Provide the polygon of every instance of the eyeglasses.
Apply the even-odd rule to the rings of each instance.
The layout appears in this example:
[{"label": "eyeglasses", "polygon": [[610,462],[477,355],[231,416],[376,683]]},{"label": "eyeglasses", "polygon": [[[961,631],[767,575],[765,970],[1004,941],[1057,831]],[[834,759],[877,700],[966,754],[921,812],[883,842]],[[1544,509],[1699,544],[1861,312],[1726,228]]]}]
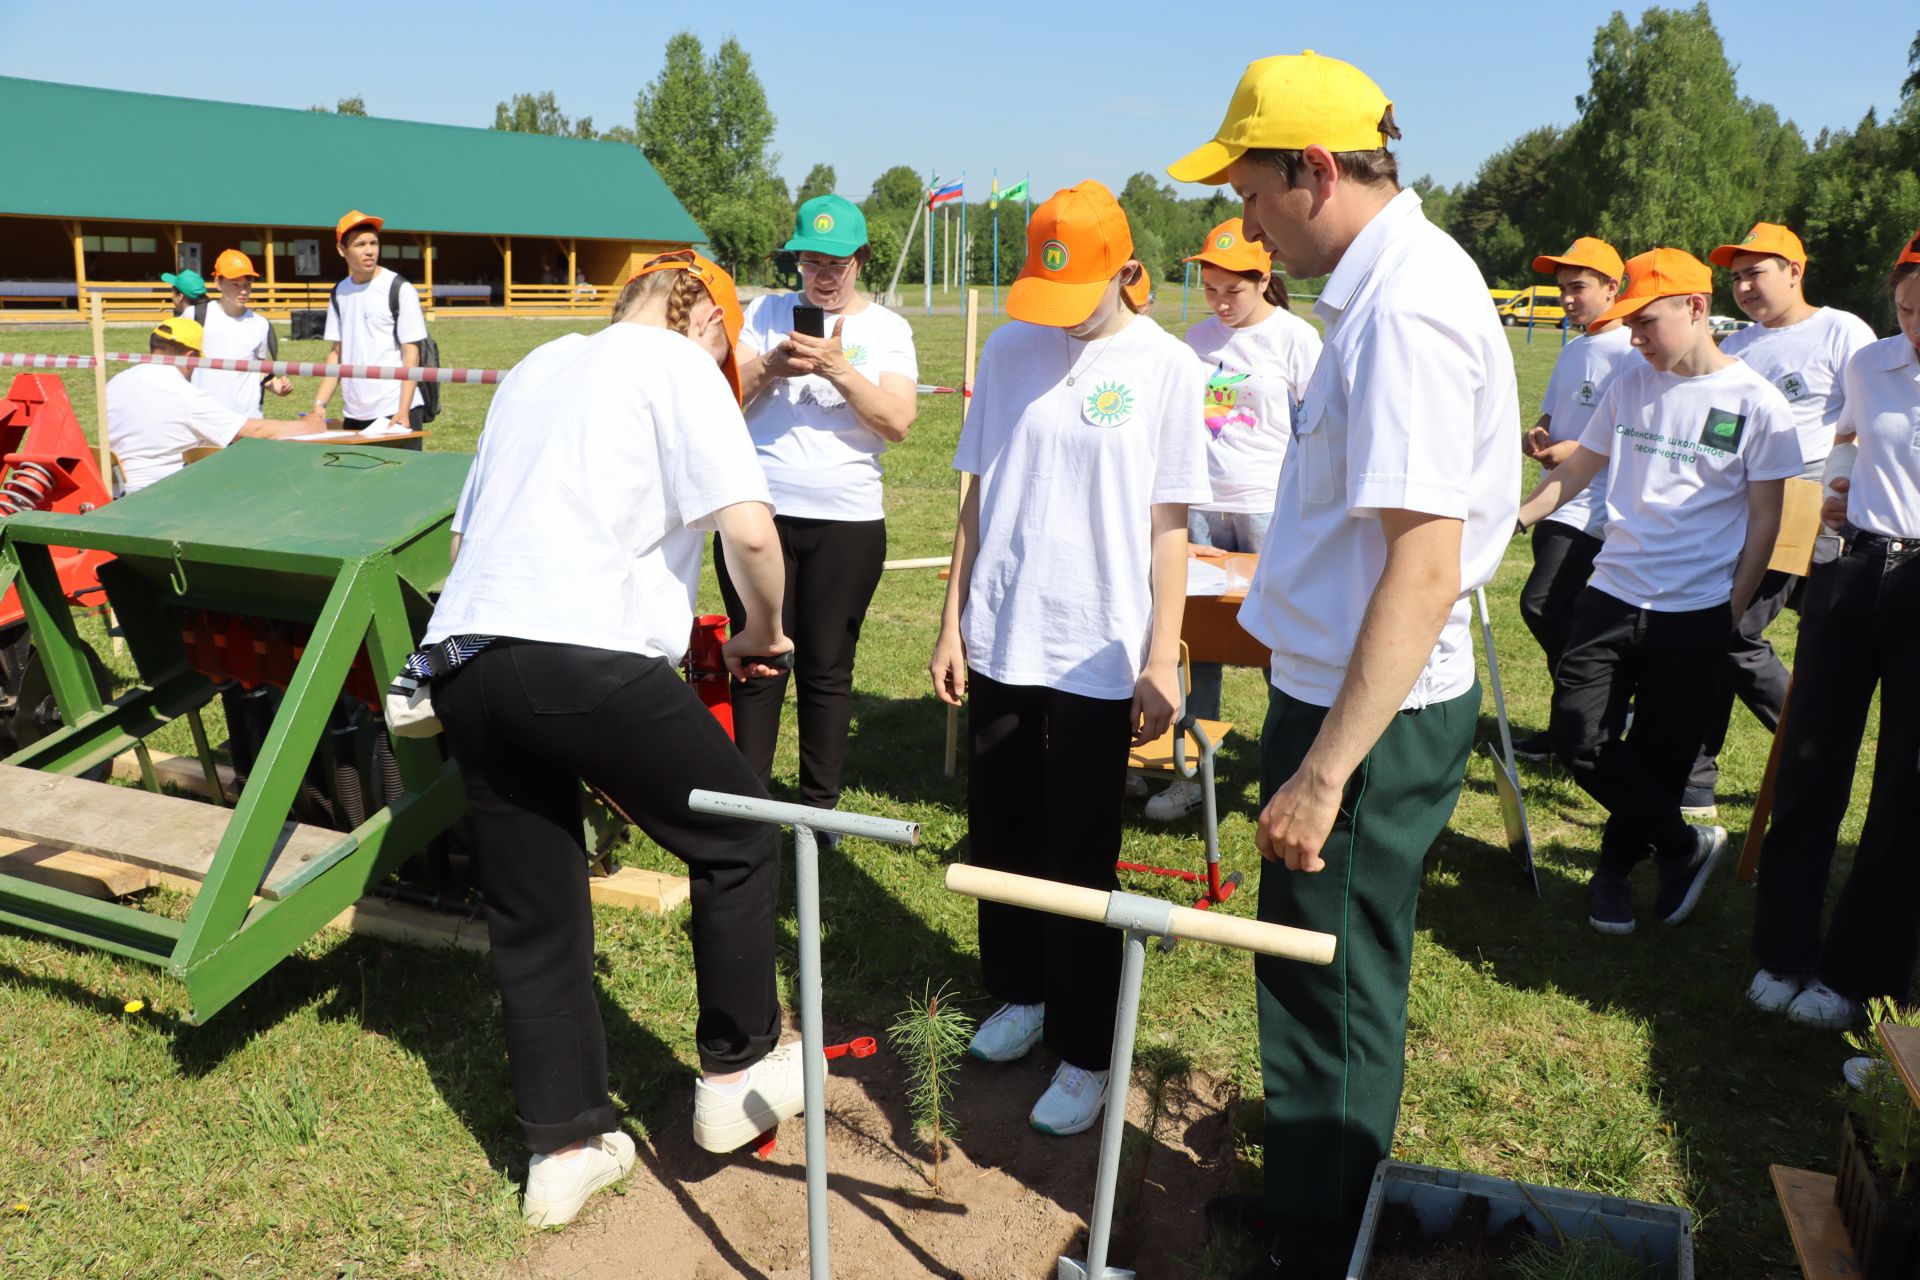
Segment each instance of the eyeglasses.
[{"label": "eyeglasses", "polygon": [[843,273],[855,264],[856,258],[848,258],[823,261],[800,258],[796,264],[800,271],[810,274],[825,274],[829,275]]}]

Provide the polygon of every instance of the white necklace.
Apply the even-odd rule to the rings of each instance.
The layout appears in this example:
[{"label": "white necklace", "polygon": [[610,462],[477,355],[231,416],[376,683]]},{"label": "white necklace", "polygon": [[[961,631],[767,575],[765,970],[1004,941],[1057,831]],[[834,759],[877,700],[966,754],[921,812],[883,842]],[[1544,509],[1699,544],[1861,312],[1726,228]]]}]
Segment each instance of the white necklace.
[{"label": "white necklace", "polygon": [[[1059,331],[1066,347],[1068,371],[1065,381],[1066,386],[1073,387],[1082,371],[1076,367],[1071,347],[1071,340],[1064,329]],[[1094,357],[1084,372],[1091,373],[1097,366],[1114,338],[1118,336],[1117,331],[1101,341],[1099,352]]]}]

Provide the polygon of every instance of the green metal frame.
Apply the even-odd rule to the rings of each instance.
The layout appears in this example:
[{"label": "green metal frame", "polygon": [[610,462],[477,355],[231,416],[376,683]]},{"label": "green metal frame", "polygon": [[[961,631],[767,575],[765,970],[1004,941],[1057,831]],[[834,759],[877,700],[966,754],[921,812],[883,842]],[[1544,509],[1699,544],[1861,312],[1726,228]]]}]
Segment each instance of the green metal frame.
[{"label": "green metal frame", "polygon": [[[468,459],[458,455],[397,454],[379,467],[425,469],[403,484],[391,472],[361,483],[326,473],[322,449],[244,441],[166,482],[194,493],[171,493],[166,504],[138,494],[84,517],[21,516],[0,524],[0,592],[14,582],[65,724],[3,763],[77,776],[132,748],[168,720],[197,712],[215,693],[210,680],[191,669],[169,606],[219,609],[311,623],[310,638],[206,876],[184,923],[0,873],[0,921],[164,967],[189,991],[192,1023],[211,1016],[460,816],[466,803],[457,769],[428,741],[395,737],[392,747],[406,790],[284,885],[277,900],[256,899],[302,779],[362,648],[381,677],[398,670],[425,622],[427,593],[446,566],[450,515]],[[129,693],[103,704],[91,679],[85,646],[52,568],[51,545],[97,547],[119,554],[101,576],[142,679]],[[170,535],[184,521],[205,526],[209,493],[258,493],[263,485],[287,498],[286,522],[296,526],[275,539],[241,519],[191,542]],[[303,518],[339,523],[344,516],[350,533],[310,535],[297,527]]]}]

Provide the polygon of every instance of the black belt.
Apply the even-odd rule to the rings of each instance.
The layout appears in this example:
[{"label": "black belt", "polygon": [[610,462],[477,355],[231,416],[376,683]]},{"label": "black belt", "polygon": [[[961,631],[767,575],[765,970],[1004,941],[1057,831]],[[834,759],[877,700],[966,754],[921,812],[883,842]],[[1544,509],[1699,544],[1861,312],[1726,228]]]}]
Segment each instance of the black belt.
[{"label": "black belt", "polygon": [[1849,545],[1850,552],[1883,550],[1891,555],[1920,551],[1920,538],[1892,538],[1858,529],[1853,535]]}]

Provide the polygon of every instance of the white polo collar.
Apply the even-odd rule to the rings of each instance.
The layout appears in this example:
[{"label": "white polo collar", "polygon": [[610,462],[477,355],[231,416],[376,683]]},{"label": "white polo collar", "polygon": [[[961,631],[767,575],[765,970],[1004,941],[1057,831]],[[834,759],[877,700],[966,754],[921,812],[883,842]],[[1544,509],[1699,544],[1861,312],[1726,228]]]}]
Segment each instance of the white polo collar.
[{"label": "white polo collar", "polygon": [[1377,261],[1400,229],[1419,214],[1422,202],[1416,192],[1409,188],[1401,191],[1374,215],[1350,244],[1324,286],[1313,310],[1329,324],[1350,305],[1355,295],[1370,276]]},{"label": "white polo collar", "polygon": [[1906,339],[1904,333],[1896,333],[1892,338],[1881,344],[1884,349],[1880,354],[1877,363],[1879,368],[1890,371],[1905,368],[1920,369],[1920,353],[1916,352],[1914,344]]}]

